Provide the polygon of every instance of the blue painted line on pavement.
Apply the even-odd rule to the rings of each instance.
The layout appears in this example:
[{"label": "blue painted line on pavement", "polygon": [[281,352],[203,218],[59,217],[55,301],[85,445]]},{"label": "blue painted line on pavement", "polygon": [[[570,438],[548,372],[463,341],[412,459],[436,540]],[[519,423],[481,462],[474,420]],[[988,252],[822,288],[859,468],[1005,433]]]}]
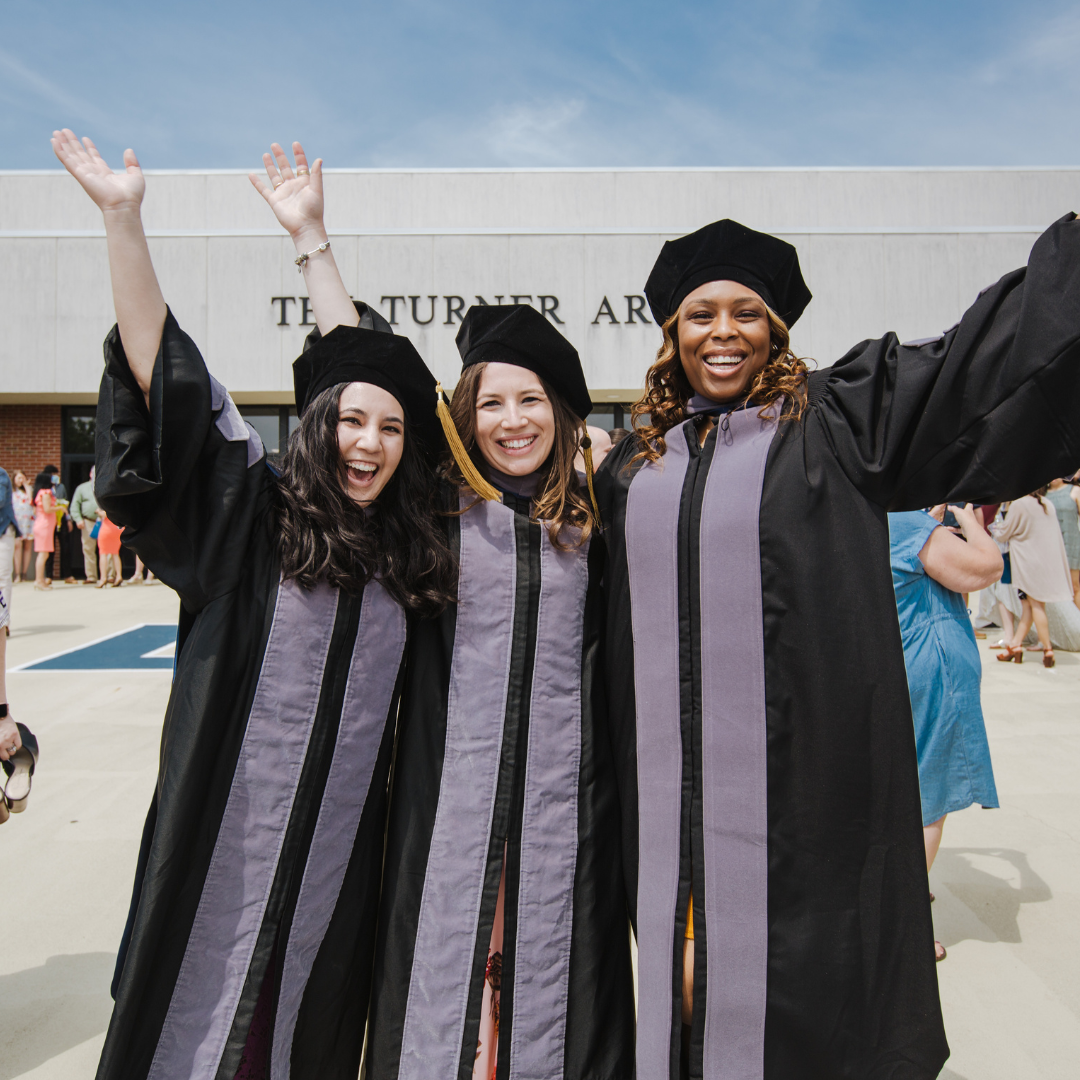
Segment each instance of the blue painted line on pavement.
[{"label": "blue painted line on pavement", "polygon": [[26,671],[157,670],[172,670],[175,661],[168,646],[175,645],[177,630],[176,624],[142,624],[87,644],[35,661],[21,665],[11,670],[22,672]]}]

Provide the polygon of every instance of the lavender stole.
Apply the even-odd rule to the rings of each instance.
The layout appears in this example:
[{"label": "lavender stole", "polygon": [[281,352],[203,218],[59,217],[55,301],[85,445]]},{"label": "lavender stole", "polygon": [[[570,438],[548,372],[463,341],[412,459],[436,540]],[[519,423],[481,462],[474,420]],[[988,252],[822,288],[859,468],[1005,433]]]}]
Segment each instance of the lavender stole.
[{"label": "lavender stole", "polygon": [[[700,575],[704,860],[708,983],[706,1007],[703,1072],[713,1080],[749,1080],[763,1075],[767,953],[767,794],[763,624],[758,520],[765,465],[777,424],[751,409],[732,412],[721,425],[703,497],[700,530]],[[639,828],[638,935],[639,1004],[637,1076],[670,1076],[676,1006],[673,995],[674,929],[679,878],[682,766],[681,711],[679,675],[678,521],[689,455],[685,423],[667,434],[667,452],[659,463],[647,463],[631,482],[627,508],[626,541],[634,633],[637,724]]]},{"label": "lavender stole", "polygon": [[[462,517],[457,617],[448,703],[445,753],[438,806],[426,870],[403,1033],[399,1080],[458,1076],[485,874],[490,846],[514,637],[515,596],[518,565],[514,510],[488,501],[472,508]],[[581,726],[581,661],[588,574],[588,544],[562,552],[550,545],[545,528],[541,543],[541,578],[524,784],[516,928],[515,1003],[511,1037],[499,1053],[508,1055],[512,1080],[541,1080],[563,1074],[577,845]]]}]

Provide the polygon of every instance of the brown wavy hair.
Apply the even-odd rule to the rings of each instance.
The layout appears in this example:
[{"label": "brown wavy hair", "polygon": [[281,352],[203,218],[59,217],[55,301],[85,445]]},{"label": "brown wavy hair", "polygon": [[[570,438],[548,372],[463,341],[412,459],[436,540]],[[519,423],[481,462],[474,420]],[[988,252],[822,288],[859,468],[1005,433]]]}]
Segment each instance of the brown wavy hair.
[{"label": "brown wavy hair", "polygon": [[457,564],[434,515],[435,474],[407,429],[400,464],[375,501],[366,509],[347,495],[337,435],[340,396],[347,382],[322,391],[306,408],[284,454],[278,487],[277,542],[283,576],[311,589],[320,579],[355,595],[375,576],[404,609],[425,617],[437,614],[454,598]]},{"label": "brown wavy hair", "polygon": [[[537,376],[551,404],[554,417],[554,441],[551,453],[541,469],[541,482],[533,504],[531,520],[547,522],[550,540],[557,549],[566,550],[584,544],[590,536],[595,523],[587,495],[582,492],[574,462],[581,441],[582,425],[562,397],[541,377]],[[486,363],[476,363],[463,371],[450,403],[450,413],[465,448],[480,471],[485,472],[485,461],[476,443],[476,415],[479,390]],[[467,486],[452,456],[447,455],[443,468],[443,476],[459,486]],[[564,540],[563,533],[570,530],[572,540]]]},{"label": "brown wavy hair", "polygon": [[[683,368],[678,342],[678,311],[662,324],[663,342],[647,374],[645,394],[632,406],[632,426],[643,442],[643,450],[635,457],[658,461],[666,449],[665,438],[667,432],[686,419],[686,405],[694,393]],[[806,405],[808,369],[807,362],[791,352],[789,330],[783,320],[766,306],[770,329],[770,358],[753,380],[746,402],[761,407],[759,415],[763,417],[770,406],[779,399],[786,399],[784,419],[800,421]]]}]

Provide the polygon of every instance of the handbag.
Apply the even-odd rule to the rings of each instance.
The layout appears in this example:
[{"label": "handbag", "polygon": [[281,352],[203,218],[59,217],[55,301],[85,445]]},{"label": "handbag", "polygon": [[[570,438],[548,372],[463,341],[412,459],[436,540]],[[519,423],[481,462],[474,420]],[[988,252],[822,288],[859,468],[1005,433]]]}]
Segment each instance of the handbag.
[{"label": "handbag", "polygon": [[101,523],[99,518],[94,524],[90,534],[91,539],[97,539],[99,535]]}]

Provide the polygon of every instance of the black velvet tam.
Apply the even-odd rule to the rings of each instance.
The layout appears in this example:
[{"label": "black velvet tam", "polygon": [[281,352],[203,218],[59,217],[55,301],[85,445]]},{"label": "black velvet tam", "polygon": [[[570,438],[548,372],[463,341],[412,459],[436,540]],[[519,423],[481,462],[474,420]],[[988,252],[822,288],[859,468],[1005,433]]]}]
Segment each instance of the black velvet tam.
[{"label": "black velvet tam", "polygon": [[677,311],[682,301],[693,291],[708,281],[734,280],[755,291],[790,329],[813,298],[802,276],[796,248],[779,238],[752,230],[730,219],[722,219],[685,236],[665,243],[644,289],[654,317],[660,326]]},{"label": "black velvet tam", "polygon": [[463,361],[463,369],[478,363],[497,362],[521,366],[537,374],[564,398],[572,411],[583,421],[592,410],[592,404],[578,352],[544,316],[529,305],[474,305],[468,310],[457,335],[456,342]]},{"label": "black velvet tam", "polygon": [[297,409],[300,414],[320,392],[341,383],[362,382],[378,386],[394,396],[402,406],[406,421],[426,453],[437,455],[444,449],[444,441],[436,410],[436,380],[410,341],[405,337],[372,329],[339,325],[327,334],[307,343],[303,352],[293,365],[294,386]]}]

